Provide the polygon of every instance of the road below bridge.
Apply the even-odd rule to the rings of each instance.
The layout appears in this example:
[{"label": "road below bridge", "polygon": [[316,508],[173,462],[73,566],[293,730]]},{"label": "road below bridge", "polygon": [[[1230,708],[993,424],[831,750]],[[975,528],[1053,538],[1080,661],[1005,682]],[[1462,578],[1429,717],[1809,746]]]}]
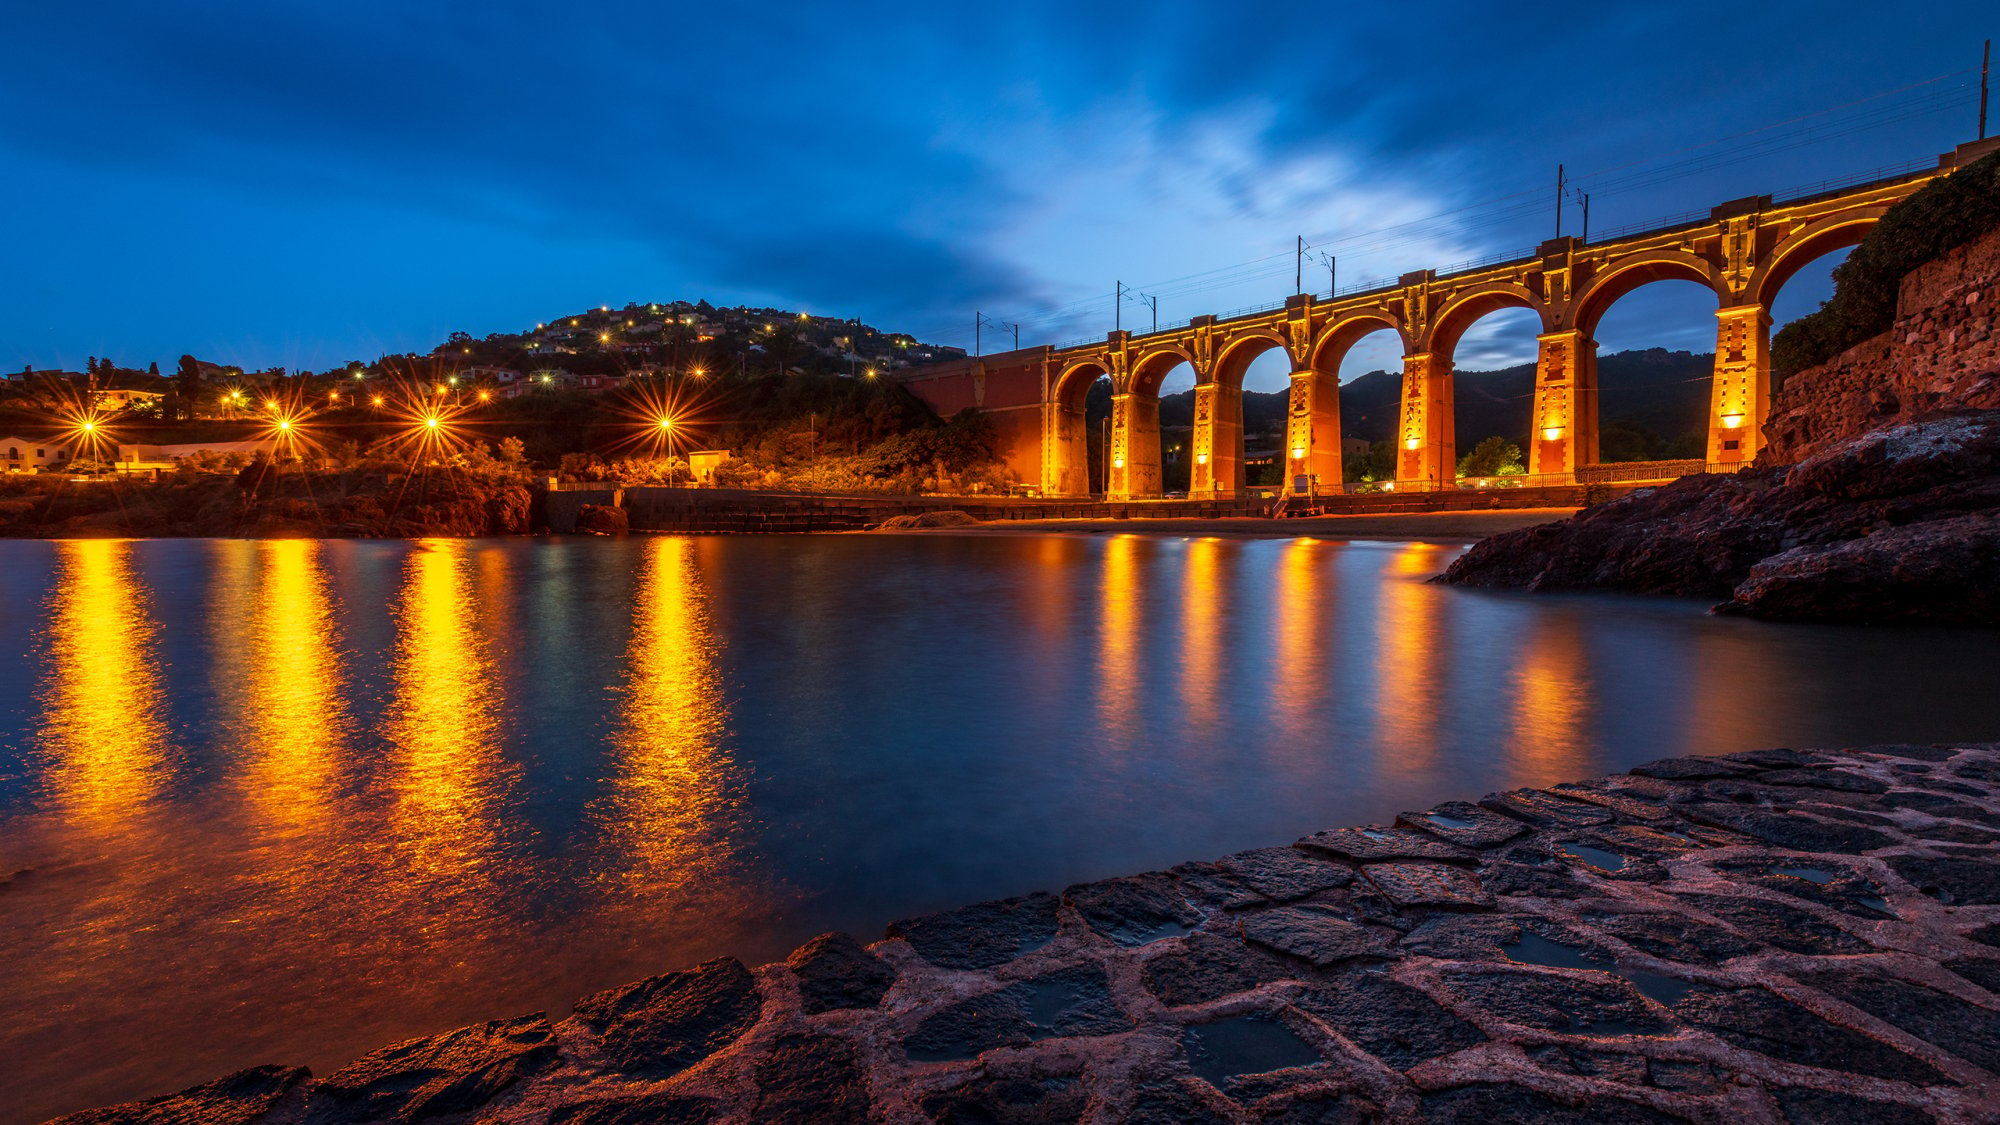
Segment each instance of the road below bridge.
[{"label": "road below bridge", "polygon": [[888,532],[884,534],[982,533],[986,534],[1111,533],[1246,538],[1292,538],[1306,536],[1331,539],[1474,540],[1509,530],[1567,518],[1579,510],[1573,507],[1545,507],[1501,511],[1376,513],[1281,519],[1254,517],[1124,519],[1040,519],[995,521],[957,527]]}]

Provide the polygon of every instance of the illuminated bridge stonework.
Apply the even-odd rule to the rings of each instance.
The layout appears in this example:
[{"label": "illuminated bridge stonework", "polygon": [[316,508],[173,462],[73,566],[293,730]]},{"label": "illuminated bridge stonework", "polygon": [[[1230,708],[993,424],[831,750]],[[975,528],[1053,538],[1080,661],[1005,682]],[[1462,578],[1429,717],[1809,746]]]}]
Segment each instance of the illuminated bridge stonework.
[{"label": "illuminated bridge stonework", "polygon": [[1810,261],[1858,243],[1892,205],[1996,146],[1993,141],[1964,145],[1926,170],[1775,203],[1766,195],[1714,206],[1708,218],[1590,243],[1570,237],[1549,240],[1528,255],[1442,274],[1428,269],[1334,299],[1298,294],[1276,308],[1220,319],[1209,315],[1151,333],[1111,332],[1104,340],[1066,347],[1041,346],[907,370],[899,378],[944,416],[974,406],[991,415],[1001,435],[1003,456],[1016,477],[1052,496],[1082,496],[1090,491],[1084,401],[1093,382],[1109,376],[1113,392],[1106,492],[1113,500],[1158,497],[1163,487],[1158,395],[1165,375],[1185,361],[1196,375],[1190,488],[1196,497],[1228,497],[1244,487],[1242,385],[1249,363],[1268,349],[1283,349],[1292,369],[1286,438],[1287,476],[1308,472],[1330,486],[1342,481],[1338,376],[1343,356],[1364,336],[1384,328],[1397,334],[1405,350],[1396,485],[1405,490],[1455,487],[1453,354],[1465,331],[1481,317],[1505,308],[1531,309],[1541,320],[1527,472],[1568,483],[1580,468],[1598,463],[1595,327],[1617,299],[1650,282],[1680,278],[1704,286],[1717,297],[1717,334],[1706,462],[1725,470],[1750,462],[1757,455],[1770,396],[1768,351],[1772,301],[1785,282]]}]

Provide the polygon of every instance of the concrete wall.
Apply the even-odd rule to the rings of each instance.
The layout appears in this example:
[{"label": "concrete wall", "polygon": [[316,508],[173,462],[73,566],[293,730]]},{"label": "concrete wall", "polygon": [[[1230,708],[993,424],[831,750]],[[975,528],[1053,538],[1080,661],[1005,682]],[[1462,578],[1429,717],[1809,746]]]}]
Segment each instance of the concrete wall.
[{"label": "concrete wall", "polygon": [[[1272,502],[1261,498],[1121,502],[1049,501],[991,497],[829,496],[746,490],[665,488],[631,488],[621,492],[632,530],[689,533],[753,533],[864,530],[897,515],[950,510],[961,511],[980,521],[1052,519],[1124,519],[1261,517]],[[1323,504],[1333,514],[1499,510],[1580,506],[1585,498],[1581,487],[1552,487],[1330,497]],[[568,507],[562,525],[552,504],[550,520],[552,531],[574,530],[575,506]],[[550,498],[578,496],[590,503],[606,503],[603,493],[558,492]]]},{"label": "concrete wall", "polygon": [[546,518],[550,531],[567,534],[575,531],[579,512],[585,504],[617,507],[621,506],[621,489],[583,489],[579,490],[550,491],[545,494]]},{"label": "concrete wall", "polygon": [[968,407],[985,412],[995,426],[1001,457],[1014,481],[1042,487],[1043,385],[1048,347],[1036,348],[929,365],[896,373],[898,380],[942,417],[947,419]]}]

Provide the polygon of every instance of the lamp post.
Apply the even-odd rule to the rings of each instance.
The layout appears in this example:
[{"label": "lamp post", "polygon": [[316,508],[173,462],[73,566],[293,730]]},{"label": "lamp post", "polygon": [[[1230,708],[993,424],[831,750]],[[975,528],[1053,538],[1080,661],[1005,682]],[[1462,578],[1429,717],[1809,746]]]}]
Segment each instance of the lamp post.
[{"label": "lamp post", "polygon": [[1102,431],[1103,467],[1100,492],[1108,499],[1111,479],[1111,444],[1110,440],[1111,420],[1108,414],[1102,421]]}]

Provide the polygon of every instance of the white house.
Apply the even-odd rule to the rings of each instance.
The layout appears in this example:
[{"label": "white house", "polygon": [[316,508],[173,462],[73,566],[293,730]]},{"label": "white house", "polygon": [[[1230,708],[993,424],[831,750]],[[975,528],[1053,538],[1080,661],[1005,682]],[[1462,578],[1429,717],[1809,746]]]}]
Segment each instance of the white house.
[{"label": "white house", "polygon": [[8,436],[0,438],[0,472],[36,472],[46,468],[66,463],[70,457],[70,451],[60,443],[49,439],[32,439]]}]

